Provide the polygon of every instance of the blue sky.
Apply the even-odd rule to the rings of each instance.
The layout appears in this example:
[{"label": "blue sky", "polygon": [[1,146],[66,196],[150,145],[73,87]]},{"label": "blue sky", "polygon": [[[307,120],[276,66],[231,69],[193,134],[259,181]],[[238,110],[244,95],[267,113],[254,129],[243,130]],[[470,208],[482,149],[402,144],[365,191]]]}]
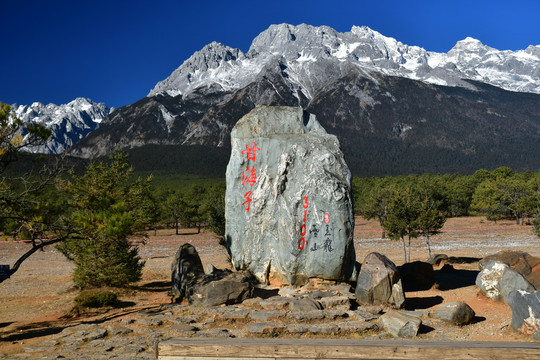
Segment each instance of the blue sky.
[{"label": "blue sky", "polygon": [[0,35],[2,39],[0,62],[0,101],[5,103],[29,104],[35,101],[60,104],[66,103],[77,97],[85,97],[117,107],[132,103],[146,96],[156,83],[165,78],[194,52],[213,40],[247,52],[253,38],[273,24],[282,23],[320,25],[327,25],[341,32],[349,31],[353,25],[366,25],[386,36],[393,37],[405,44],[421,46],[430,51],[447,52],[458,41],[470,36],[500,50],[516,50],[540,44],[540,0],[488,1],[463,0],[443,1],[439,0],[419,1],[358,0],[262,1],[175,1],[161,0],[101,1],[18,0],[3,3],[0,7]]}]

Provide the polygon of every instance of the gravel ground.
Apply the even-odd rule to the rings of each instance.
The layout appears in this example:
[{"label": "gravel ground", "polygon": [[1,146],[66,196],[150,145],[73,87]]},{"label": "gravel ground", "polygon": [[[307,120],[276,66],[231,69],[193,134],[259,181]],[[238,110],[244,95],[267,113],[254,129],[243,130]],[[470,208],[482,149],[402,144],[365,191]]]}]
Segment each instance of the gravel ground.
[{"label": "gravel ground", "polygon": [[[204,266],[211,264],[219,268],[230,268],[226,251],[211,233],[194,234],[192,229],[183,229],[180,235],[168,230],[159,231],[157,235],[151,234],[145,244],[140,244],[140,255],[146,262],[142,280],[135,291],[128,292],[122,298],[129,306],[104,313],[76,314],[72,312],[72,301],[77,292],[72,289],[71,276],[73,266],[57,251],[52,247],[39,251],[29,258],[12,278],[0,284],[0,353],[23,358],[37,358],[35,349],[55,342],[54,337],[66,329],[86,323],[110,321],[130,317],[141,317],[143,312],[150,309],[161,308],[170,302],[167,292],[169,288],[171,262],[178,247],[186,241],[194,244],[200,255]],[[458,257],[481,257],[503,250],[521,250],[540,257],[540,239],[533,235],[531,226],[517,226],[512,222],[500,222],[496,224],[477,217],[449,219],[442,232],[431,239],[431,251]],[[425,291],[409,292],[405,295],[422,311],[428,310],[442,302],[461,300],[467,302],[476,312],[477,320],[474,324],[463,327],[436,328],[421,336],[428,339],[450,340],[525,341],[530,340],[513,331],[509,326],[511,319],[511,310],[506,304],[494,302],[478,294],[478,289],[473,285],[442,290],[435,288]],[[381,230],[376,222],[357,218],[355,230],[355,245],[357,261],[362,262],[365,256],[373,251],[383,253],[398,265],[403,264],[403,251],[401,243],[381,238]],[[19,242],[0,242],[0,264],[12,264],[32,245]],[[427,252],[424,239],[413,239],[411,249],[411,260],[426,260]],[[136,352],[136,345],[125,343],[122,348],[135,351],[139,356],[152,358],[148,352],[153,340],[149,340],[144,351]],[[477,263],[454,265],[459,270],[478,271]],[[143,336],[153,338],[146,331]]]}]

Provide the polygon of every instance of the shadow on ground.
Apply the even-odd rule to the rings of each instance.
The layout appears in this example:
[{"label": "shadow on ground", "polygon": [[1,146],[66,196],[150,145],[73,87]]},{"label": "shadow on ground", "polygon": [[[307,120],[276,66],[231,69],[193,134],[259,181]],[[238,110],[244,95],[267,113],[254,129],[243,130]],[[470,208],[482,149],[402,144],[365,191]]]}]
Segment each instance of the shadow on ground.
[{"label": "shadow on ground", "polygon": [[405,308],[407,310],[414,310],[427,309],[442,303],[444,299],[440,296],[433,296],[429,297],[406,297]]},{"label": "shadow on ground", "polygon": [[464,287],[475,285],[475,281],[480,271],[474,270],[458,270],[453,268],[453,266],[446,264],[439,270],[434,271],[434,276],[436,284],[438,284],[438,289],[442,291],[452,290]]},{"label": "shadow on ground", "polygon": [[151,282],[135,287],[135,289],[143,291],[154,292],[164,292],[171,290],[172,286],[172,282],[170,281],[154,281],[156,282]]},{"label": "shadow on ground", "polygon": [[278,296],[279,294],[279,289],[269,289],[259,288],[255,287],[253,294],[253,297],[259,297],[263,299],[267,299],[274,296]]},{"label": "shadow on ground", "polygon": [[451,264],[469,264],[473,263],[478,262],[482,259],[481,258],[471,257],[456,257],[450,256],[446,261],[446,263]]},{"label": "shadow on ground", "polygon": [[486,318],[481,316],[475,316],[472,321],[471,324],[474,324],[482,322],[486,320]]},{"label": "shadow on ground", "polygon": [[418,334],[426,334],[431,332],[435,330],[433,327],[423,324],[421,324],[419,330],[418,329]]},{"label": "shadow on ground", "polygon": [[59,326],[54,322],[41,322],[39,323],[34,323],[19,327],[18,327],[13,330],[3,334],[0,334],[0,342],[8,342],[19,341],[34,338],[57,334],[63,330],[69,325],[63,325]]}]

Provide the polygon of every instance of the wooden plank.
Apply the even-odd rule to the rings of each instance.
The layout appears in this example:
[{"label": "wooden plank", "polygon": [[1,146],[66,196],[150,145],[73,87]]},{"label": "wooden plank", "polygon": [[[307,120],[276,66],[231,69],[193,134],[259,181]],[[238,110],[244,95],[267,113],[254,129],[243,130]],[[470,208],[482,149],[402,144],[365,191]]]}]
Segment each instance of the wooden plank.
[{"label": "wooden plank", "polygon": [[453,359],[540,359],[540,343],[494,342],[446,342],[402,340],[382,340],[378,341],[327,339],[199,339],[188,338],[167,341],[157,344],[158,360],[197,360],[208,359],[265,360],[276,359],[281,360],[312,359]]},{"label": "wooden plank", "polygon": [[[254,360],[254,358],[252,357],[213,357],[215,356],[209,357],[203,357],[199,356],[195,357],[191,356],[159,356],[158,359],[161,360],[216,360]],[[275,357],[258,357],[257,360],[275,360]],[[285,360],[287,359],[282,359]]]}]

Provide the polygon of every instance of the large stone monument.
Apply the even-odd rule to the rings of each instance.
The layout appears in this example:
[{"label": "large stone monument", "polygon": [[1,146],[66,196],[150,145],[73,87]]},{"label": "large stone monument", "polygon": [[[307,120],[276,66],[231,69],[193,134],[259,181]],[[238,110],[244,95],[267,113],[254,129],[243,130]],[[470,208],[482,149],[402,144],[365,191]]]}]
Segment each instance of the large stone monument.
[{"label": "large stone monument", "polygon": [[306,113],[300,108],[259,106],[239,120],[231,132],[232,151],[226,174],[227,181],[226,200],[226,245],[236,270],[249,270],[260,282],[299,285],[314,277],[335,280],[349,280],[354,269],[355,257],[353,242],[354,219],[349,170],[345,162],[336,137],[326,133],[314,116]]}]

